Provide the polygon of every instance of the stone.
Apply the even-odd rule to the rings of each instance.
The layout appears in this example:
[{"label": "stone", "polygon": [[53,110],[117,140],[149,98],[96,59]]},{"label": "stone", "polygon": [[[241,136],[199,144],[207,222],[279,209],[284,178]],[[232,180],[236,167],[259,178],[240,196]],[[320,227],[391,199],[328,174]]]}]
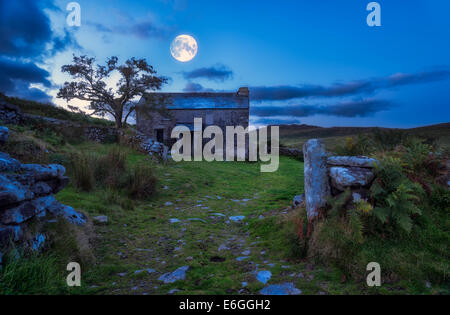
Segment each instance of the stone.
[{"label": "stone", "polygon": [[224,244],[221,244],[218,249],[218,251],[227,250],[231,249],[226,245]]},{"label": "stone", "polygon": [[104,215],[99,216],[93,217],[93,221],[95,224],[99,224],[99,225],[103,224],[107,224],[108,222],[108,217]]},{"label": "stone", "polygon": [[304,185],[306,200],[306,207],[308,219],[311,220],[317,217],[319,209],[325,206],[327,200],[330,195],[330,189],[328,177],[327,162],[327,156],[324,143],[320,140],[316,139],[310,139],[303,145],[304,159]]},{"label": "stone", "polygon": [[305,194],[300,194],[302,195],[298,195],[293,198],[293,206],[294,208],[302,206],[305,202]]},{"label": "stone", "polygon": [[15,204],[23,201],[27,199],[31,199],[33,196],[33,192],[29,191],[22,185],[18,182],[15,182],[6,177],[7,176],[0,175],[0,206],[6,206],[11,204]]},{"label": "stone", "polygon": [[21,171],[27,172],[30,176],[34,177],[37,181],[41,180],[45,180],[54,178],[59,177],[64,175],[66,170],[65,170],[64,166],[57,164],[42,165],[38,164],[22,164],[21,167]]},{"label": "stone", "polygon": [[16,242],[22,239],[23,235],[23,230],[21,226],[1,226],[0,224],[0,245],[5,244],[6,244],[11,240],[15,242]]},{"label": "stone", "polygon": [[167,202],[166,201],[164,205],[166,206],[170,206],[174,204],[173,203],[169,201],[168,201]]},{"label": "stone", "polygon": [[[50,206],[48,207],[48,211],[52,213],[52,214],[56,216],[60,216],[67,220],[69,222],[73,224],[83,226],[86,222],[86,218],[83,214],[76,211],[71,207],[69,206],[64,205],[55,200],[54,200]],[[53,195],[51,197],[54,199]]]},{"label": "stone", "polygon": [[332,156],[327,158],[327,165],[340,166],[357,167],[370,168],[374,168],[378,163],[379,162],[375,159],[364,156]]},{"label": "stone", "polygon": [[245,217],[246,216],[231,216],[230,215],[229,220],[236,222],[242,221]]},{"label": "stone", "polygon": [[5,224],[19,224],[23,222],[28,220],[33,217],[36,216],[44,211],[54,202],[54,196],[45,196],[29,201],[27,201],[19,205],[19,206],[8,209],[0,213],[0,223]]},{"label": "stone", "polygon": [[238,261],[242,261],[247,259],[251,257],[248,256],[240,256],[242,257],[237,257],[236,260]]},{"label": "stone", "polygon": [[256,279],[260,282],[264,284],[266,284],[270,279],[272,275],[270,271],[264,270],[262,271],[258,271],[256,274]]},{"label": "stone", "polygon": [[33,251],[37,251],[42,248],[44,244],[46,239],[44,235],[41,233],[40,233],[36,235],[33,240],[32,243],[31,247]]},{"label": "stone", "polygon": [[188,271],[189,267],[190,266],[183,266],[170,273],[166,273],[162,275],[158,278],[158,280],[162,281],[166,284],[171,283],[173,283],[180,280],[184,280],[186,276],[186,272]]},{"label": "stone", "polygon": [[354,167],[331,167],[330,170],[331,183],[333,187],[343,192],[347,187],[357,187],[366,186],[370,184],[374,178],[374,173],[370,170],[366,168]]},{"label": "stone", "polygon": [[263,295],[298,295],[302,293],[302,291],[296,288],[295,287],[293,283],[287,282],[286,283],[269,285],[261,290],[259,292]]},{"label": "stone", "polygon": [[4,126],[0,126],[0,144],[5,144],[8,140],[9,134],[9,130],[8,128]]},{"label": "stone", "polygon": [[8,154],[1,152],[0,153],[0,172],[13,172],[17,171],[20,167],[20,163],[19,161],[15,159],[10,157],[9,154]]},{"label": "stone", "polygon": [[246,256],[250,255],[251,251],[249,250],[244,250],[241,254],[245,256]]}]

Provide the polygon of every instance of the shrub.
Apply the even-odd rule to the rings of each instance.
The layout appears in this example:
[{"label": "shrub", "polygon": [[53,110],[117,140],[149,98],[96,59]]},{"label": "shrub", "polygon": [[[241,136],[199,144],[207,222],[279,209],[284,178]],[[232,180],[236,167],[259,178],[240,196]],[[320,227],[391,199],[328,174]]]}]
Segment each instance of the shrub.
[{"label": "shrub", "polygon": [[153,170],[151,166],[146,164],[141,163],[133,167],[131,171],[129,176],[128,193],[129,196],[134,198],[145,199],[155,194],[156,190],[157,179],[153,174]]},{"label": "shrub", "polygon": [[370,155],[373,151],[373,141],[369,136],[365,135],[358,135],[356,138],[352,137],[347,137],[343,145],[337,145],[334,150],[338,155],[342,155],[346,156],[348,155],[352,156],[359,155]]},{"label": "shrub", "polygon": [[382,129],[375,129],[371,137],[373,141],[373,145],[380,151],[388,151],[392,150],[397,146],[406,143],[409,137],[407,133],[401,130],[387,129],[386,130]]},{"label": "shrub", "polygon": [[371,195],[375,202],[375,206],[372,212],[381,223],[390,225],[397,226],[407,233],[411,231],[413,222],[411,216],[420,215],[421,211],[417,205],[421,200],[420,196],[423,194],[423,189],[419,184],[411,182],[404,174],[399,160],[389,157],[382,160],[376,168],[377,175],[378,177],[371,188]]},{"label": "shrub", "polygon": [[71,161],[71,177],[73,185],[78,189],[88,192],[92,190],[95,186],[95,173],[97,162],[97,157],[92,154],[89,154],[85,152],[81,152],[72,156]]},{"label": "shrub", "polygon": [[358,255],[361,251],[361,245],[364,240],[362,232],[363,230],[363,224],[357,212],[351,209],[346,216],[333,216],[317,222],[311,235],[309,246],[309,255],[324,263],[334,265],[345,271],[350,272],[354,270]]}]

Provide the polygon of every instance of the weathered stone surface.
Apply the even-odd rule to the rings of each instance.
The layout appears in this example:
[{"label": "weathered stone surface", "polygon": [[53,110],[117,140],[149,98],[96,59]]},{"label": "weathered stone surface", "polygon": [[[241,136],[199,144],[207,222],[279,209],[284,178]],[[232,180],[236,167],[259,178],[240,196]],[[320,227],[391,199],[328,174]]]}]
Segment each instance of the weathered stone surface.
[{"label": "weathered stone surface", "polygon": [[11,241],[11,240],[15,242],[19,241],[22,238],[23,234],[22,228],[19,226],[1,226],[0,224],[0,248],[3,247]]},{"label": "weathered stone surface", "polygon": [[286,282],[286,283],[270,285],[262,289],[260,292],[263,295],[298,295],[302,293],[302,291],[296,288],[295,287],[293,283],[290,283]]},{"label": "weathered stone surface", "polygon": [[328,157],[327,161],[328,165],[339,166],[360,167],[367,168],[371,168],[375,167],[378,163],[379,162],[375,159],[364,156],[330,156],[332,157]]},{"label": "weathered stone surface", "polygon": [[108,217],[104,215],[100,216],[97,216],[92,218],[94,223],[99,224],[107,224],[108,222]]},{"label": "weathered stone surface", "polygon": [[374,173],[370,170],[366,168],[352,167],[331,167],[330,170],[331,184],[337,189],[342,191],[349,187],[358,187],[365,186],[369,185],[374,178]]},{"label": "weathered stone surface", "polygon": [[0,153],[0,172],[13,172],[17,171],[20,167],[20,162],[15,159],[11,158],[8,154],[1,152]]},{"label": "weathered stone surface", "polygon": [[[51,204],[47,209],[49,212],[56,216],[60,216],[64,218],[69,222],[73,224],[80,225],[84,225],[86,222],[86,218],[82,213],[75,211],[72,207],[64,205],[60,203],[56,200],[54,199],[54,200]],[[51,197],[54,198],[52,195]]]},{"label": "weathered stone surface", "polygon": [[64,175],[66,170],[65,170],[64,166],[57,164],[42,165],[38,164],[22,164],[21,170],[27,172],[29,176],[31,176],[37,181],[50,179],[59,177]]},{"label": "weathered stone surface", "polygon": [[35,216],[38,215],[51,205],[54,200],[53,196],[46,196],[40,198],[34,199],[30,201],[27,201],[15,207],[7,209],[1,212],[0,213],[0,224],[19,224],[26,221]]},{"label": "weathered stone surface", "polygon": [[272,275],[273,274],[269,271],[265,270],[261,271],[258,271],[256,274],[256,279],[260,282],[264,284],[266,284],[270,279]]},{"label": "weathered stone surface", "polygon": [[3,144],[7,142],[9,135],[9,129],[7,127],[1,126],[0,127],[0,144]]},{"label": "weathered stone surface", "polygon": [[319,209],[325,206],[327,198],[330,196],[330,189],[327,171],[327,157],[324,144],[321,140],[315,139],[310,139],[303,145],[304,159],[304,181],[306,201],[306,207],[308,219],[314,219],[318,214]]},{"label": "weathered stone surface", "polygon": [[302,195],[298,195],[293,198],[293,205],[294,209],[296,207],[302,206],[305,202],[305,194],[300,194]]},{"label": "weathered stone surface", "polygon": [[170,273],[167,273],[162,275],[157,279],[161,281],[162,281],[166,284],[169,283],[173,283],[179,280],[184,280],[186,276],[186,273],[189,268],[189,266],[183,266]]},{"label": "weathered stone surface", "polygon": [[10,104],[3,99],[2,100],[0,95],[0,121],[4,123],[5,124],[18,124],[20,123],[22,119],[22,115],[20,110],[16,105]]},{"label": "weathered stone surface", "polygon": [[0,175],[0,206],[4,206],[21,202],[27,199],[31,199],[33,196],[32,192],[29,191],[19,183],[11,181],[10,179],[3,175]]}]

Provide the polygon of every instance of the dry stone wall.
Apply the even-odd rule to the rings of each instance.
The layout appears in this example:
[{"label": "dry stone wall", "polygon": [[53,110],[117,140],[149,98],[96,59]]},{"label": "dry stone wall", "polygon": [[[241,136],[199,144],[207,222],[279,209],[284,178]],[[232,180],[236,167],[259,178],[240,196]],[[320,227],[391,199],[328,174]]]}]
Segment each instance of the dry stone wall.
[{"label": "dry stone wall", "polygon": [[[38,251],[44,244],[47,237],[44,231],[40,231],[39,227],[56,217],[61,217],[74,224],[81,225],[86,224],[86,217],[81,213],[76,211],[71,207],[61,204],[53,196],[69,183],[69,179],[65,174],[65,168],[58,164],[43,165],[35,164],[22,164],[17,160],[0,151],[0,256],[13,245]],[[32,224],[33,229],[29,229]]]},{"label": "dry stone wall", "polygon": [[[325,146],[321,140],[315,139],[310,139],[305,143],[303,148],[304,156],[304,177],[305,201],[308,218],[312,220],[317,217],[319,210],[325,206],[328,199],[332,196],[336,196],[350,188],[352,200],[357,201],[367,199],[369,193],[369,189],[375,178],[375,174],[374,169],[379,162],[375,159],[363,156],[331,156],[325,151]],[[297,200],[302,199],[297,195]],[[297,203],[294,198],[294,205]]]}]

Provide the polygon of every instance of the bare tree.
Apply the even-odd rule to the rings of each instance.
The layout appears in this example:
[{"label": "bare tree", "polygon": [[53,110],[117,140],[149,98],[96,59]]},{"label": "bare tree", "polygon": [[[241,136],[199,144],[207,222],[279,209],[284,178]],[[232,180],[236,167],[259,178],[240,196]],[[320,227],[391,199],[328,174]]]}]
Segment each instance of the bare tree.
[{"label": "bare tree", "polygon": [[[152,91],[160,90],[163,84],[167,83],[167,78],[162,76],[157,76],[155,71],[151,65],[149,65],[145,59],[137,59],[133,58],[129,59],[122,65],[118,65],[118,58],[114,56],[108,59],[105,66],[95,64],[95,58],[90,58],[86,56],[75,56],[74,54],[72,64],[62,66],[61,71],[70,74],[75,81],[69,82],[65,82],[63,87],[58,92],[57,97],[62,98],[68,101],[75,99],[86,101],[90,101],[89,109],[93,111],[90,115],[97,115],[101,116],[110,115],[115,119],[116,128],[121,128],[126,125],[128,119],[136,109],[136,103],[134,99]],[[105,79],[109,78],[115,70],[121,75],[114,92],[113,88],[108,88]],[[155,103],[152,109],[152,103],[145,103],[149,110],[161,111],[160,104]]]}]

